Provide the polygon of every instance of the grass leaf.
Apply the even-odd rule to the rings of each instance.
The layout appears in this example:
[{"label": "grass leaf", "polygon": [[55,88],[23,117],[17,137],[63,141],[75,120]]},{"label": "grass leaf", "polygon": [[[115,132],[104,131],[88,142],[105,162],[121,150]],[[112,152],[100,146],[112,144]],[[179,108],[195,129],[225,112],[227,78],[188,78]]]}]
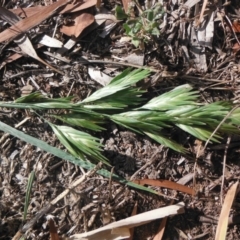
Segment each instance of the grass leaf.
[{"label": "grass leaf", "polygon": [[112,79],[112,81],[106,86],[98,90],[88,97],[78,104],[80,104],[87,103],[96,101],[112,95],[127,88],[141,80],[147,77],[150,73],[150,71],[145,69],[144,70],[140,69],[138,69],[131,71],[131,69],[127,69],[124,71],[119,75]]},{"label": "grass leaf", "polygon": [[73,156],[78,157],[84,158],[84,155],[93,160],[99,160],[108,165],[110,165],[107,159],[100,153],[102,145],[99,143],[99,139],[92,136],[87,133],[77,130],[71,127],[65,126],[58,126],[51,123],[49,123],[55,133],[60,141],[68,150]]},{"label": "grass leaf", "polygon": [[[78,158],[75,157],[57,148],[50,146],[50,145],[43,141],[26,134],[8,125],[3,123],[0,120],[0,131],[3,131],[8,133],[28,143],[40,148],[41,149],[48,152],[61,159],[64,159],[72,163],[82,167],[88,170],[93,170],[96,166],[96,165],[82,159]],[[107,178],[112,178],[113,180],[118,182],[140,190],[146,191],[154,194],[158,194],[157,192],[153,190],[134,183],[120,177],[119,176],[104,169],[99,169],[97,173]]]},{"label": "grass leaf", "polygon": [[172,140],[171,140],[167,138],[162,135],[156,134],[154,134],[150,132],[144,132],[146,135],[153,139],[157,142],[174,150],[178,152],[185,153],[187,153],[187,149],[186,149],[181,145]]},{"label": "grass leaf", "polygon": [[172,90],[152,99],[146,104],[141,107],[141,109],[147,109],[152,110],[165,111],[173,109],[175,109],[179,106],[189,105],[193,105],[196,106],[196,101],[198,97],[198,92],[194,91],[190,91],[192,90],[192,88],[189,84],[185,84],[175,88]]},{"label": "grass leaf", "polygon": [[69,113],[71,114],[55,115],[51,115],[54,117],[60,120],[73,126],[77,126],[95,131],[101,131],[106,129],[98,125],[103,124],[104,124],[105,121],[104,118],[99,115],[98,117],[94,115],[92,115],[81,113],[82,114],[76,113]]},{"label": "grass leaf", "polygon": [[36,172],[32,171],[29,176],[27,186],[26,193],[25,197],[24,210],[23,220],[26,220],[27,212],[30,200],[31,191],[32,189],[32,185],[35,177],[35,173]]}]

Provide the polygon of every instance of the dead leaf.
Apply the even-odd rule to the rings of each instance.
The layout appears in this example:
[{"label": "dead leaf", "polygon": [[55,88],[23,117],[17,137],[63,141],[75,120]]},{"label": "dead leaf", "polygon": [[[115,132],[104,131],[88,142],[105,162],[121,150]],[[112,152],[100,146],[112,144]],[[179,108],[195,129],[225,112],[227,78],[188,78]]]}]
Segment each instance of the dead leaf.
[{"label": "dead leaf", "polygon": [[125,13],[128,13],[129,7],[132,0],[122,0],[123,6]]},{"label": "dead leaf", "polygon": [[0,42],[6,41],[16,37],[41,23],[41,22],[45,20],[57,12],[60,7],[63,6],[68,3],[69,0],[59,0],[59,1],[45,7],[33,15],[29,17],[19,21],[14,25],[0,33]]},{"label": "dead leaf", "polygon": [[47,35],[44,35],[39,41],[39,43],[48,47],[57,48],[61,48],[63,45],[63,43],[57,39],[55,38],[53,38]]},{"label": "dead leaf", "polygon": [[189,9],[195,5],[199,2],[201,1],[199,0],[188,0],[184,3],[184,7],[190,8]]},{"label": "dead leaf", "polygon": [[57,234],[57,229],[54,222],[52,218],[49,218],[48,221],[49,228],[50,234],[50,240],[60,240],[58,233]]},{"label": "dead leaf", "polygon": [[33,89],[34,88],[30,85],[27,85],[23,87],[22,86],[21,91],[22,92],[21,96],[25,96],[31,93],[32,93]]},{"label": "dead leaf", "polygon": [[[55,71],[63,75],[63,73],[57,69],[53,67],[39,57],[36,52],[30,40],[25,33],[24,35],[16,36],[14,42],[18,44],[18,45],[24,53],[28,54],[28,55],[42,63]],[[1,18],[5,20],[7,22],[12,25],[17,24],[20,18],[13,13],[6,9],[2,7],[0,7]]]},{"label": "dead leaf", "polygon": [[240,20],[234,20],[232,23],[232,28],[234,32],[239,33],[240,33]]},{"label": "dead leaf", "polygon": [[148,185],[161,187],[168,188],[174,190],[180,191],[188,194],[193,195],[195,194],[194,189],[188,187],[171,181],[166,180],[162,180],[146,179],[142,179],[140,180],[136,180],[132,181],[134,182],[141,185]]},{"label": "dead leaf", "polygon": [[168,217],[166,217],[162,219],[157,233],[154,237],[153,240],[161,240],[163,236],[165,229],[166,224]]},{"label": "dead leaf", "polygon": [[180,238],[178,239],[189,239],[187,235],[181,230],[175,227],[174,226],[175,229],[178,233]]},{"label": "dead leaf", "polygon": [[0,66],[0,70],[7,64],[12,62],[22,57],[24,55],[17,53],[12,54],[11,56],[9,56],[3,60],[3,61]]},{"label": "dead leaf", "polygon": [[95,81],[104,86],[106,86],[112,79],[113,78],[104,73],[99,70],[92,67],[89,67],[88,70],[88,74],[90,75],[91,79],[95,80]]},{"label": "dead leaf", "polygon": [[115,16],[104,9],[101,9],[101,12],[95,16],[95,20],[98,25],[100,25],[104,23],[102,30],[102,31],[99,35],[100,37],[105,38],[111,31],[116,25],[116,24],[121,21],[117,20]]},{"label": "dead leaf", "polygon": [[237,43],[235,43],[232,48],[233,52],[236,53],[240,50],[240,45]]},{"label": "dead leaf", "polygon": [[101,6],[102,1],[101,0],[97,0],[96,7],[98,8],[102,7]]},{"label": "dead leaf", "polygon": [[45,6],[33,6],[35,7],[24,8],[20,8],[10,9],[8,10],[14,13],[14,14],[20,16],[18,17],[24,18],[29,17],[35,14],[45,8]]},{"label": "dead leaf", "polygon": [[105,226],[89,232],[78,234],[73,235],[68,239],[71,240],[77,240],[84,239],[91,240],[96,239],[115,240],[123,238],[126,238],[126,234],[130,227],[131,228],[136,227],[147,223],[152,221],[153,220],[165,217],[170,215],[174,215],[184,213],[184,208],[185,204],[181,201],[180,203],[173,205],[153,210],[133,216],[116,222],[111,223]]},{"label": "dead leaf", "polygon": [[[22,57],[24,55],[17,53],[15,53],[11,55],[7,57],[6,57],[0,65],[0,70],[7,64],[12,62]],[[40,48],[44,45],[39,44],[33,47],[36,49]]]},{"label": "dead leaf", "polygon": [[204,0],[203,3],[200,15],[196,25],[198,27],[201,23],[203,19],[204,12],[206,8],[208,1],[209,0]]},{"label": "dead leaf", "polygon": [[70,26],[62,26],[60,29],[61,32],[69,36],[75,36],[76,38],[81,34],[83,30],[94,22],[94,17],[92,14],[86,13],[81,13],[83,14],[76,13],[74,17],[74,25]]},{"label": "dead leaf", "polygon": [[[166,225],[168,217],[166,217],[162,219],[160,225],[158,229],[158,231],[154,237],[154,239],[152,240],[162,240],[163,238],[163,237],[165,230]],[[184,178],[184,177],[178,181],[177,184],[183,185],[187,183],[189,178],[187,180],[183,180]],[[174,202],[175,201],[171,200],[170,204],[173,204]],[[191,174],[192,176],[194,175],[192,174]]]},{"label": "dead leaf", "polygon": [[124,61],[126,61],[132,64],[137,64],[135,65],[143,66],[144,64],[144,57],[145,55],[141,52],[143,51],[137,51],[133,53],[124,58]]},{"label": "dead leaf", "polygon": [[66,13],[70,13],[70,12],[72,13],[80,11],[97,5],[98,3],[98,1],[96,0],[86,0],[86,1],[82,3],[82,1],[78,1],[80,0],[76,1],[75,0],[74,4],[67,4],[64,9],[60,12],[62,14]]},{"label": "dead leaf", "polygon": [[[97,5],[97,0],[88,0],[84,2],[80,1],[81,0],[77,0],[73,3],[75,4],[68,4],[59,12],[60,14],[71,13],[86,9],[94,6]],[[29,17],[41,11],[46,7],[44,6],[33,6],[35,7],[10,9],[10,11],[22,18]]]},{"label": "dead leaf", "polygon": [[193,179],[194,175],[195,174],[191,172],[185,175],[180,179],[176,182],[179,184],[184,185]]},{"label": "dead leaf", "polygon": [[239,182],[237,182],[231,186],[226,195],[219,219],[217,228],[216,233],[215,240],[225,240],[226,238],[227,229],[228,225],[228,219],[231,208],[237,191]]},{"label": "dead leaf", "polygon": [[[136,202],[134,206],[132,211],[131,216],[135,216],[137,213],[137,209],[138,203]],[[130,231],[130,237],[126,239],[128,240],[132,240],[134,235],[134,228],[131,228]]]}]

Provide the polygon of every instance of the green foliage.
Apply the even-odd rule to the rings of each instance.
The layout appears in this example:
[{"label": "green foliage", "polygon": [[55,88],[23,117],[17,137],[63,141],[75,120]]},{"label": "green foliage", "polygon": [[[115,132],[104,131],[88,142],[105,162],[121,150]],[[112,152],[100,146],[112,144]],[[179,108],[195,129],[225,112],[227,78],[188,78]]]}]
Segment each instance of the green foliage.
[{"label": "green foliage", "polygon": [[145,42],[150,42],[148,41],[152,39],[152,36],[159,36],[160,32],[158,28],[161,22],[161,18],[164,12],[163,8],[161,4],[157,4],[152,7],[152,8],[144,10],[145,11],[139,11],[138,17],[131,17],[131,13],[124,13],[124,10],[120,7],[118,6],[115,11],[116,11],[116,15],[117,19],[122,20],[127,19],[126,23],[123,24],[123,28],[125,29],[126,34],[132,38],[132,42],[135,47],[137,47]]},{"label": "green foliage", "polygon": [[179,106],[183,107],[190,106],[194,107],[195,110],[196,108],[196,101],[198,96],[198,92],[194,91],[190,91],[193,89],[190,85],[186,84],[187,85],[182,85],[173,89],[173,90],[154,98],[140,108],[140,109],[144,109],[162,111],[173,110],[171,109],[177,110]]},{"label": "green foliage", "polygon": [[[90,106],[97,108],[110,108],[114,109],[123,108],[130,105],[135,105],[139,102],[139,98],[143,92],[135,88],[130,89],[130,87],[141,80],[145,78],[150,74],[149,70],[135,69],[137,70],[131,71],[131,69],[127,69],[119,75],[112,79],[112,81],[106,86],[100,89],[85,99],[81,102],[80,102],[75,106],[83,106],[86,108],[90,108]],[[91,103],[90,105],[87,103]]]},{"label": "green foliage", "polygon": [[[40,95],[40,93],[34,94],[18,99],[13,103],[0,103],[0,106],[7,107],[37,109],[45,110],[54,108],[58,109],[61,108],[66,109],[64,113],[55,114],[51,116],[73,126],[94,131],[103,131],[106,124],[110,121],[143,135],[146,135],[159,143],[169,147],[176,151],[187,153],[187,150],[183,146],[175,142],[165,134],[165,129],[175,128],[179,128],[193,136],[204,141],[208,139],[224,118],[231,110],[235,106],[230,102],[218,102],[204,105],[198,102],[198,92],[193,90],[191,86],[187,84],[177,87],[172,90],[152,99],[144,104],[145,100],[142,96],[143,91],[136,87],[135,84],[149,75],[149,71],[145,70],[133,70],[128,69],[116,77],[106,86],[100,89],[82,101],[75,103],[71,103],[71,98],[57,99],[50,99]],[[87,133],[68,126],[61,126],[49,123],[54,132],[61,142],[73,156],[96,161],[97,160],[101,161],[109,165],[108,161],[101,153],[101,145],[99,139]],[[219,142],[221,138],[221,133],[231,133],[239,134],[240,132],[237,126],[240,122],[240,111],[238,107],[225,121],[211,139],[212,141]]]},{"label": "green foliage", "polygon": [[52,128],[54,132],[60,141],[67,149],[72,155],[76,157],[80,157],[81,159],[85,159],[85,156],[92,160],[96,160],[101,161],[106,164],[109,165],[108,160],[100,153],[102,145],[99,143],[99,139],[94,137],[89,134],[75,129],[67,126],[59,126],[49,123]]},{"label": "green foliage", "polygon": [[[8,133],[20,139],[41,149],[52,154],[57,157],[68,161],[78,166],[80,166],[88,170],[92,170],[97,166],[88,161],[85,161],[85,159],[77,158],[57,148],[51,146],[45,142],[36,138],[35,138],[5,124],[0,121],[0,131],[3,131]],[[97,173],[107,178],[111,178],[112,180],[129,186],[137,189],[160,195],[160,194],[155,191],[151,189],[137,184],[122,178],[115,174],[106,170],[107,169],[98,169]],[[31,173],[30,178],[28,183],[31,183],[33,179]],[[31,187],[27,188],[31,190]]]},{"label": "green foliage", "polygon": [[27,212],[30,200],[31,191],[32,189],[32,185],[35,177],[35,173],[36,172],[32,171],[29,176],[27,186],[26,194],[25,198],[24,211],[23,220],[26,220]]},{"label": "green foliage", "polygon": [[61,120],[61,121],[73,126],[76,126],[84,128],[95,131],[101,131],[106,129],[100,126],[101,125],[105,123],[105,121],[104,117],[99,114],[98,116],[93,114],[93,115],[88,114],[84,113],[68,113],[70,114],[55,115],[51,115],[57,119]]},{"label": "green foliage", "polygon": [[128,18],[128,16],[122,8],[118,5],[115,9],[115,15],[118,20],[124,20]]}]

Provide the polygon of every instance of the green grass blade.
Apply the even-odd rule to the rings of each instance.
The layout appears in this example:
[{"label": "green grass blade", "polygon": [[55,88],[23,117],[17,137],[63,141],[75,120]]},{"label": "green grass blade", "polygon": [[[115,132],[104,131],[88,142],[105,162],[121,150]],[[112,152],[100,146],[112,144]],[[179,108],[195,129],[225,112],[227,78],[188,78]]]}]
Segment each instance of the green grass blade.
[{"label": "green grass blade", "polygon": [[85,158],[83,154],[80,152],[78,152],[78,149],[72,145],[69,141],[59,129],[57,126],[51,123],[48,124],[51,126],[51,127],[53,131],[59,140],[73,156],[82,158],[83,159]]},{"label": "green grass blade", "polygon": [[189,84],[185,84],[175,88],[172,90],[152,99],[146,104],[141,107],[141,109],[147,109],[152,110],[165,111],[175,109],[179,106],[188,105],[196,105],[196,101],[198,97],[197,91],[192,91],[191,92],[192,88]]},{"label": "green grass blade", "polygon": [[87,133],[83,132],[67,126],[60,126],[49,123],[49,124],[60,141],[67,149],[73,156],[78,157],[84,158],[84,155],[93,160],[103,161],[102,162],[108,165],[110,165],[107,159],[100,153],[102,145],[99,143],[99,139],[92,136]]},{"label": "green grass blade", "polygon": [[73,97],[69,96],[71,97],[55,98],[49,98],[43,95],[39,92],[33,92],[35,93],[30,93],[30,94],[16,99],[14,102],[17,103],[25,103],[40,102],[59,102],[70,103]]},{"label": "green grass blade", "polygon": [[106,129],[98,125],[105,123],[104,118],[99,116],[99,117],[94,116],[96,115],[89,115],[81,113],[82,114],[74,113],[69,113],[71,114],[54,115],[50,115],[60,120],[73,126],[77,126],[95,131],[101,131]]},{"label": "green grass blade", "polygon": [[82,104],[96,101],[107,97],[117,93],[118,92],[128,88],[132,85],[145,78],[150,74],[150,71],[146,70],[138,69],[135,70],[130,72],[129,68],[122,73],[113,79],[112,80],[108,85],[98,90],[88,97],[78,104]]},{"label": "green grass blade", "polygon": [[144,132],[145,134],[157,142],[174,150],[178,152],[185,153],[189,152],[186,150],[188,149],[186,149],[181,145],[163,136],[159,134],[154,134],[150,132]]},{"label": "green grass blade", "polygon": [[[206,128],[202,128],[198,127],[189,126],[182,124],[176,124],[177,126],[186,132],[187,132],[193,136],[201,140],[206,141],[210,138],[211,135],[214,130],[213,128],[212,131],[211,131]],[[220,143],[218,142],[220,142],[221,136],[220,136],[216,133],[211,139],[212,141]]]},{"label": "green grass blade", "polygon": [[141,97],[142,95],[145,91],[140,91],[139,89],[132,87],[134,88],[128,88],[115,93],[113,95],[102,98],[101,99],[94,102],[94,104],[84,104],[83,107],[88,109],[97,110],[116,109],[116,110],[121,109],[123,109],[127,107],[132,107],[139,106],[145,99]]},{"label": "green grass blade", "polygon": [[0,102],[0,107],[12,108],[25,109],[45,110],[48,109],[70,109],[72,108],[72,104],[68,103],[60,102],[51,102],[33,103],[17,103],[11,102],[7,103],[5,102]]},{"label": "green grass blade", "polygon": [[[57,148],[51,146],[45,142],[36,138],[26,134],[0,121],[0,131],[3,131],[8,133],[30,144],[40,148],[41,149],[52,154],[57,157],[68,161],[72,163],[82,167],[88,170],[91,170],[96,167],[96,165],[89,162],[73,156]],[[127,180],[120,177],[119,176],[104,169],[99,169],[97,173],[109,179],[112,178],[113,180],[123,184],[125,184],[131,187],[158,195],[159,194],[155,191],[149,188],[139,185]]]},{"label": "green grass blade", "polygon": [[27,186],[25,198],[24,211],[23,220],[26,220],[27,212],[30,200],[31,191],[32,189],[32,185],[35,177],[35,173],[36,172],[32,171],[29,176]]}]

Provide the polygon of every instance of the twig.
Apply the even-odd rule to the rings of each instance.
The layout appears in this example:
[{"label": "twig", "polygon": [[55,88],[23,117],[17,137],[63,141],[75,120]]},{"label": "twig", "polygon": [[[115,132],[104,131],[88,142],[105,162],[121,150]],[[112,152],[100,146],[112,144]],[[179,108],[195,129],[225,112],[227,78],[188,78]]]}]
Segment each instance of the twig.
[{"label": "twig", "polygon": [[184,79],[192,80],[201,81],[215,82],[218,83],[227,83],[230,81],[224,81],[216,79],[207,78],[203,77],[199,77],[188,75],[180,75],[176,77],[178,77]]},{"label": "twig", "polygon": [[102,64],[106,64],[119,65],[131,67],[138,68],[147,69],[152,71],[153,72],[159,72],[159,70],[148,67],[146,67],[138,65],[125,62],[117,62],[113,61],[97,60],[90,60],[84,59],[84,61],[80,62],[80,63],[84,65],[85,63],[85,65],[97,63]]},{"label": "twig", "polygon": [[31,69],[33,70],[28,70],[15,74],[14,74],[10,76],[5,78],[9,80],[14,78],[21,77],[28,74],[31,75],[37,75],[51,72],[51,69]]},{"label": "twig", "polygon": [[235,38],[239,45],[240,47],[240,41],[239,41],[237,36],[233,28],[233,26],[230,20],[226,14],[224,16],[227,21],[230,25]]},{"label": "twig", "polygon": [[206,8],[208,1],[209,0],[204,0],[200,14],[198,21],[196,25],[197,28],[201,23],[203,18],[203,16],[204,12]]},{"label": "twig", "polygon": [[232,113],[238,108],[239,108],[239,105],[238,105],[234,107],[224,118],[218,125],[217,127],[213,132],[206,142],[204,146],[203,151],[205,150],[208,144],[214,135],[219,129],[221,126]]},{"label": "twig", "polygon": [[224,152],[223,165],[223,171],[222,175],[221,188],[220,199],[222,205],[223,203],[223,190],[225,177],[226,161],[228,148],[231,140],[231,137],[228,137],[226,145]]},{"label": "twig", "polygon": [[153,155],[150,160],[151,161],[149,161],[138,170],[131,176],[130,181],[132,181],[137,175],[137,174],[146,168],[150,165],[157,159],[156,156],[159,152],[159,150],[157,150]]},{"label": "twig", "polygon": [[76,180],[69,188],[65,190],[53,200],[52,200],[50,204],[54,205],[60,200],[66,196],[70,191],[72,189],[73,189],[85,180],[86,180],[87,177],[91,176],[95,173],[101,168],[102,164],[103,163],[99,162],[94,169],[91,170],[80,178],[81,179]]},{"label": "twig", "polygon": [[33,227],[36,222],[44,215],[48,213],[54,209],[54,205],[63,198],[73,189],[85,180],[86,180],[86,178],[91,176],[94,174],[101,168],[102,164],[101,161],[95,168],[91,170],[73,183],[69,188],[65,190],[48,204],[48,205],[44,207],[28,222],[16,233],[12,240],[18,240],[21,236],[23,234],[28,230]]}]

